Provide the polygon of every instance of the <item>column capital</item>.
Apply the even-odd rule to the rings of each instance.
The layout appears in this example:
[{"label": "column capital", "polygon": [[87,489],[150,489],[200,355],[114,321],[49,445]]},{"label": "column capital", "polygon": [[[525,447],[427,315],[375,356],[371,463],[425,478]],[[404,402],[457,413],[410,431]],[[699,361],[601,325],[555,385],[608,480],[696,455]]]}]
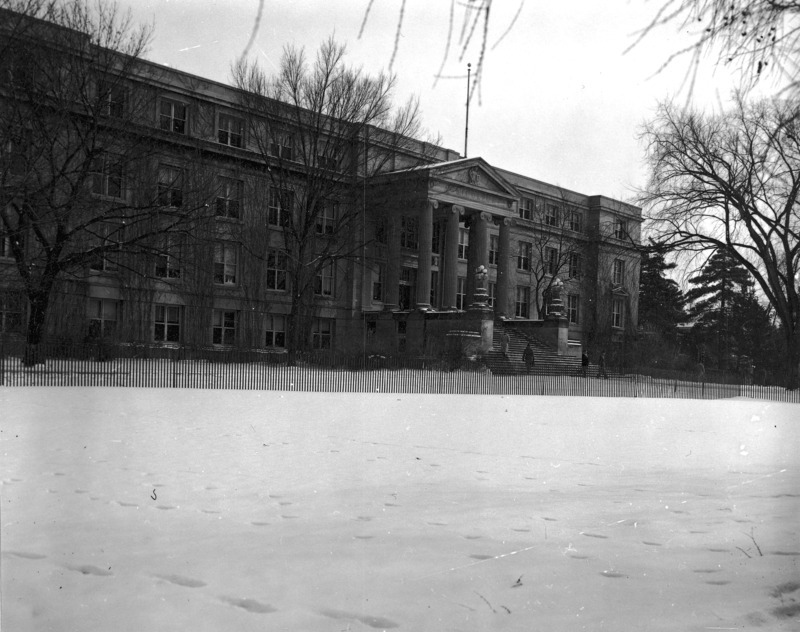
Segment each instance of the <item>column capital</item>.
[{"label": "column capital", "polygon": [[512,227],[516,225],[516,219],[511,217],[503,217],[500,221],[500,226]]},{"label": "column capital", "polygon": [[461,214],[465,213],[465,209],[463,205],[452,204],[450,212],[452,213],[456,213]]}]

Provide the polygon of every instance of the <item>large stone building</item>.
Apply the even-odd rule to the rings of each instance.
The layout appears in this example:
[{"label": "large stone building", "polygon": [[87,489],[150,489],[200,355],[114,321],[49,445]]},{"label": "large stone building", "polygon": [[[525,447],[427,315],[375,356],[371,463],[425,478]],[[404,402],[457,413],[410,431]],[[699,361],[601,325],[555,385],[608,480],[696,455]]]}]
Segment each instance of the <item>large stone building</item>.
[{"label": "large stone building", "polygon": [[[491,165],[479,157],[465,158],[451,150],[406,138],[388,144],[373,127],[357,134],[349,174],[338,182],[339,200],[314,218],[313,240],[337,240],[325,265],[315,267],[310,291],[303,295],[311,316],[302,338],[309,348],[347,352],[426,355],[442,351],[447,332],[481,328],[468,316],[478,289],[482,318],[540,335],[564,353],[574,354],[587,344],[613,344],[636,326],[641,209],[600,195],[584,195]],[[194,224],[192,230],[167,232],[157,251],[139,247],[99,250],[91,261],[56,278],[43,332],[50,339],[81,341],[102,338],[130,344],[219,346],[280,351],[286,349],[297,294],[284,231],[312,167],[302,159],[304,134],[290,118],[259,123],[281,131],[266,142],[259,137],[242,93],[232,87],[139,60],[123,81],[103,94],[100,133],[108,149],[93,147],[83,204],[142,209],[158,218],[177,208],[200,215],[211,209],[209,221]],[[24,336],[31,313],[30,293],[19,267],[21,247],[35,266],[41,241],[23,233],[34,227],[15,223],[7,205],[0,231],[0,325],[5,340]],[[5,138],[2,184],[7,201],[20,195],[15,185],[35,160],[20,168],[17,156],[30,151],[30,131],[9,115],[15,92],[7,86],[2,91],[5,129],[16,129],[14,138]],[[124,131],[136,136],[136,160],[110,160]],[[118,225],[106,220],[92,224],[90,239],[113,240]],[[547,319],[554,287],[562,301]],[[335,229],[342,213],[348,216],[346,232]],[[291,174],[291,181],[276,182],[276,173]],[[480,266],[486,268],[485,281],[475,278]],[[380,154],[381,169],[368,168]]]}]

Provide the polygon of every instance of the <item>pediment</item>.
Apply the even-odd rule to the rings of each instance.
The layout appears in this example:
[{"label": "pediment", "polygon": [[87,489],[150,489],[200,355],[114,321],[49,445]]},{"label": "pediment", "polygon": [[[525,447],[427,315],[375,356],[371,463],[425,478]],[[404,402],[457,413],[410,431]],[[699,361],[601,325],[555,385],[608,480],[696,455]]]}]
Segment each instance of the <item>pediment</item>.
[{"label": "pediment", "polygon": [[453,183],[458,183],[470,188],[475,188],[505,196],[517,197],[517,192],[509,185],[486,163],[481,159],[474,159],[470,160],[461,160],[439,166],[431,170],[431,176],[436,179]]}]

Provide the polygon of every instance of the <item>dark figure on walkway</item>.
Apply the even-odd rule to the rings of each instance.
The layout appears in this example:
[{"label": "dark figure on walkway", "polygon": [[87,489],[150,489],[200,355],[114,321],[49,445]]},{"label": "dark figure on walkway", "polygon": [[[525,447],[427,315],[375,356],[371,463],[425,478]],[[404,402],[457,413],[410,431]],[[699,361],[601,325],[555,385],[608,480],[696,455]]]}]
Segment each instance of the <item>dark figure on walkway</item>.
[{"label": "dark figure on walkway", "polygon": [[581,360],[582,368],[582,376],[586,378],[588,375],[589,361],[589,357],[586,351],[583,351]]},{"label": "dark figure on walkway", "polygon": [[606,370],[605,354],[604,352],[600,355],[599,359],[598,380],[602,376],[603,378],[608,379],[608,376]]},{"label": "dark figure on walkway", "polygon": [[697,363],[695,369],[697,381],[705,382],[705,368],[702,361]]},{"label": "dark figure on walkway", "polygon": [[509,354],[509,345],[510,339],[508,333],[504,331],[501,335],[501,353],[506,359],[510,359]]},{"label": "dark figure on walkway", "polygon": [[531,347],[530,343],[528,343],[523,353],[522,358],[525,363],[527,373],[530,374],[533,367],[535,363],[535,359],[533,350]]}]

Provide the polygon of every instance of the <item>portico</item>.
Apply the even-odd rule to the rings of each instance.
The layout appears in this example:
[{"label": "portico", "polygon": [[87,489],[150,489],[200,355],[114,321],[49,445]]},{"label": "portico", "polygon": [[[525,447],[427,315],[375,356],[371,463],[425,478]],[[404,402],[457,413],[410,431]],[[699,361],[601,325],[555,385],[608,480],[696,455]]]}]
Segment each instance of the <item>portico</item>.
[{"label": "portico", "polygon": [[[373,193],[382,203],[386,226],[386,293],[383,305],[384,311],[400,311],[400,290],[404,267],[415,267],[414,309],[425,311],[448,311],[465,310],[475,299],[474,271],[482,265],[490,269],[490,281],[495,284],[494,316],[507,316],[513,281],[510,269],[512,259],[510,231],[517,213],[518,193],[508,185],[479,157],[416,168],[387,175]],[[490,266],[489,255],[491,235],[498,235],[496,263]],[[416,258],[407,246],[411,241],[416,241]],[[404,312],[413,306],[403,306]]]}]

